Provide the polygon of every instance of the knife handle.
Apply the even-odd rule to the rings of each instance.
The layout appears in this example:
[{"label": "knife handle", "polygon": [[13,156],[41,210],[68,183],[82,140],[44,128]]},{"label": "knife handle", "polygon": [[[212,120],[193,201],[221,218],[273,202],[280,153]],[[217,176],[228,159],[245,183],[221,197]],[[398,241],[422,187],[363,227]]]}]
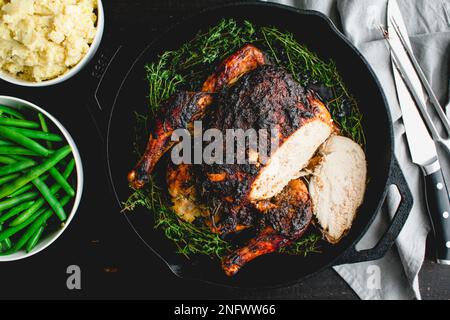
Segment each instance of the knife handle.
[{"label": "knife handle", "polygon": [[439,167],[439,170],[435,172],[425,176],[426,186],[426,200],[429,214],[434,232],[437,252],[437,263],[450,265],[450,207],[449,194],[443,176],[442,170]]}]

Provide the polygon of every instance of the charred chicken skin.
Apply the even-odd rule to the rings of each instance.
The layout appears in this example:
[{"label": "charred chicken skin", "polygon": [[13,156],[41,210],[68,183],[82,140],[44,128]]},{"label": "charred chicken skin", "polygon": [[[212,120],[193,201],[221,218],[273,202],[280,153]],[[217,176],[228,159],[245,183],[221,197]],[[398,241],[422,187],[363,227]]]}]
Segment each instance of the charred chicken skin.
[{"label": "charred chicken skin", "polygon": [[[216,109],[205,116],[203,124],[205,130],[210,128],[219,129],[225,136],[228,129],[255,129],[258,133],[262,128],[269,132],[275,127],[279,148],[271,153],[269,149],[268,155],[257,152],[256,155],[250,156],[251,149],[246,146],[246,156],[245,163],[239,165],[236,160],[231,164],[203,164],[195,167],[200,195],[206,203],[220,204],[219,218],[214,231],[223,235],[234,233],[238,227],[255,225],[254,208],[256,202],[269,199],[279,193],[307,165],[319,146],[328,138],[332,131],[331,117],[324,105],[312,91],[306,90],[284,70],[277,67],[266,65],[258,68],[243,76],[234,86],[222,91],[216,100]],[[270,148],[273,137],[268,134],[266,144]],[[228,150],[225,141],[223,146],[224,154],[235,150]],[[257,161],[250,161],[250,157]]]},{"label": "charred chicken skin", "polygon": [[175,129],[187,129],[192,122],[202,118],[206,109],[213,101],[213,93],[220,91],[223,87],[231,85],[237,81],[242,75],[256,68],[260,65],[266,63],[264,55],[261,51],[252,45],[246,45],[224,61],[219,67],[215,73],[208,78],[204,84],[201,92],[197,93],[187,92],[178,92],[168,101],[159,113],[155,122],[154,128],[150,134],[147,146],[144,154],[134,169],[128,175],[128,179],[131,186],[136,189],[142,188],[149,180],[149,178],[156,164],[165,152],[167,152],[175,144],[171,140],[171,135]]},{"label": "charred chicken skin", "polygon": [[229,277],[236,274],[245,264],[262,255],[275,252],[298,239],[304,234],[311,222],[312,216],[312,207],[310,197],[305,184],[301,179],[291,180],[283,191],[270,200],[263,200],[255,205],[260,214],[260,233],[246,245],[233,253],[222,261],[222,268]]},{"label": "charred chicken skin", "polygon": [[169,161],[167,172],[167,179],[168,191],[173,205],[172,208],[183,221],[192,222],[199,217],[205,217],[210,215],[210,211],[206,206],[199,204],[198,200],[197,191],[195,184],[195,180],[193,177],[192,165],[186,164],[175,165]]},{"label": "charred chicken skin", "polygon": [[240,77],[252,70],[256,69],[259,66],[266,64],[267,60],[263,52],[251,44],[247,44],[220,64],[216,72],[207,79],[203,85],[202,90],[204,92],[218,92],[223,88],[232,85],[238,81]]},{"label": "charred chicken skin", "polygon": [[212,103],[212,95],[204,92],[197,93],[189,92],[178,92],[168,100],[155,120],[154,129],[150,134],[147,146],[144,154],[134,169],[129,173],[128,178],[130,184],[133,188],[138,189],[142,188],[149,180],[150,175],[159,160],[175,143],[170,138],[175,129],[187,129],[192,122],[198,119],[202,118],[206,108]]}]

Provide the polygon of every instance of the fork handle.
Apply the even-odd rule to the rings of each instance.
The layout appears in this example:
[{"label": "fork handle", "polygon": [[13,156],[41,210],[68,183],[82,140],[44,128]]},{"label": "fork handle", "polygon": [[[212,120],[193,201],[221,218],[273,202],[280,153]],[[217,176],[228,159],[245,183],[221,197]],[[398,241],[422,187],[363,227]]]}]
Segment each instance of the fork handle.
[{"label": "fork handle", "polygon": [[431,221],[436,243],[436,257],[438,263],[443,264],[450,265],[450,207],[449,194],[444,179],[442,171],[439,166],[439,170],[425,176],[426,188],[426,199],[428,211]]}]

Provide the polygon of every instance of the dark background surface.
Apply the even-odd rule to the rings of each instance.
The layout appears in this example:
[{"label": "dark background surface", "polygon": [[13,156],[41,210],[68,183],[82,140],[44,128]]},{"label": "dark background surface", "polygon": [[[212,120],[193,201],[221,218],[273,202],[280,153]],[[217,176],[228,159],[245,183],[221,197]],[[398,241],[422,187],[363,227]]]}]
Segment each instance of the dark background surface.
[{"label": "dark background surface", "polygon": [[[312,277],[290,286],[276,289],[242,290],[218,287],[193,281],[178,279],[169,270],[140,240],[127,223],[115,204],[107,178],[102,138],[88,111],[94,112],[96,107],[92,97],[97,80],[91,75],[101,63],[93,64],[67,83],[43,89],[20,88],[0,82],[0,94],[16,96],[36,103],[55,115],[72,134],[79,147],[85,166],[85,190],[82,203],[75,219],[60,239],[45,251],[27,260],[1,264],[0,298],[138,298],[223,299],[234,298],[257,299],[356,299],[357,297],[341,278],[331,269],[324,270]],[[207,0],[142,0],[138,1],[122,0],[106,0],[105,4],[106,16],[106,30],[98,57],[104,52],[107,56],[120,44],[139,47],[150,42],[173,22],[200,9],[231,1]],[[427,258],[420,275],[421,290],[424,299],[450,299],[450,285],[449,268],[437,265]],[[80,266],[82,271],[82,291],[69,291],[66,287],[66,268],[72,264]],[[143,40],[142,44],[127,44],[127,33],[139,33]],[[115,89],[111,88],[111,97]]]}]

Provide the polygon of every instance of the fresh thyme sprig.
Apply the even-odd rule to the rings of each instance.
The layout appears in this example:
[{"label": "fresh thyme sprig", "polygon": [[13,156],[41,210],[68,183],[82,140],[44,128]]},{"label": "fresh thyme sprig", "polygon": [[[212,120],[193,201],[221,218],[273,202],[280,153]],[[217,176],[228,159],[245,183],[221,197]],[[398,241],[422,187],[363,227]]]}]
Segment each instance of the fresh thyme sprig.
[{"label": "fresh thyme sprig", "polygon": [[251,23],[245,21],[241,26],[234,19],[225,19],[215,26],[203,33],[199,33],[190,41],[184,44],[177,50],[164,52],[157,61],[146,65],[145,67],[149,84],[149,93],[148,97],[151,110],[156,111],[164,100],[171,96],[177,88],[184,88],[188,90],[198,90],[201,84],[212,71],[215,67],[215,63],[222,60],[227,56],[238,49],[246,43],[254,41],[255,29]]},{"label": "fresh thyme sprig", "polygon": [[145,66],[145,70],[147,75],[147,79],[149,84],[149,94],[148,98],[150,107],[152,111],[157,111],[163,101],[167,100],[175,91],[178,85],[184,82],[183,77],[175,72],[169,64],[173,53],[169,51],[163,54],[157,62]]},{"label": "fresh thyme sprig", "polygon": [[338,71],[335,64],[332,60],[325,62],[307,48],[296,41],[292,33],[286,32],[282,32],[273,27],[260,27],[260,31],[262,42],[262,46],[266,48],[266,52],[274,59],[277,64],[281,65],[291,73],[298,82],[305,86],[317,83],[331,90],[333,94],[333,98],[326,103],[335,122],[339,125],[343,134],[351,138],[358,143],[363,146],[365,145],[365,138],[361,122],[362,116],[358,108],[356,100],[349,92]]},{"label": "fresh thyme sprig", "polygon": [[145,207],[154,213],[155,223],[155,228],[163,230],[166,237],[176,245],[178,253],[182,254],[188,258],[194,254],[203,254],[208,256],[221,258],[230,252],[230,244],[219,237],[219,235],[212,233],[204,224],[189,223],[181,220],[171,208],[167,204],[169,199],[165,199],[162,191],[153,180],[143,189],[134,191],[127,201],[123,205],[123,211],[132,211],[139,206]]}]

